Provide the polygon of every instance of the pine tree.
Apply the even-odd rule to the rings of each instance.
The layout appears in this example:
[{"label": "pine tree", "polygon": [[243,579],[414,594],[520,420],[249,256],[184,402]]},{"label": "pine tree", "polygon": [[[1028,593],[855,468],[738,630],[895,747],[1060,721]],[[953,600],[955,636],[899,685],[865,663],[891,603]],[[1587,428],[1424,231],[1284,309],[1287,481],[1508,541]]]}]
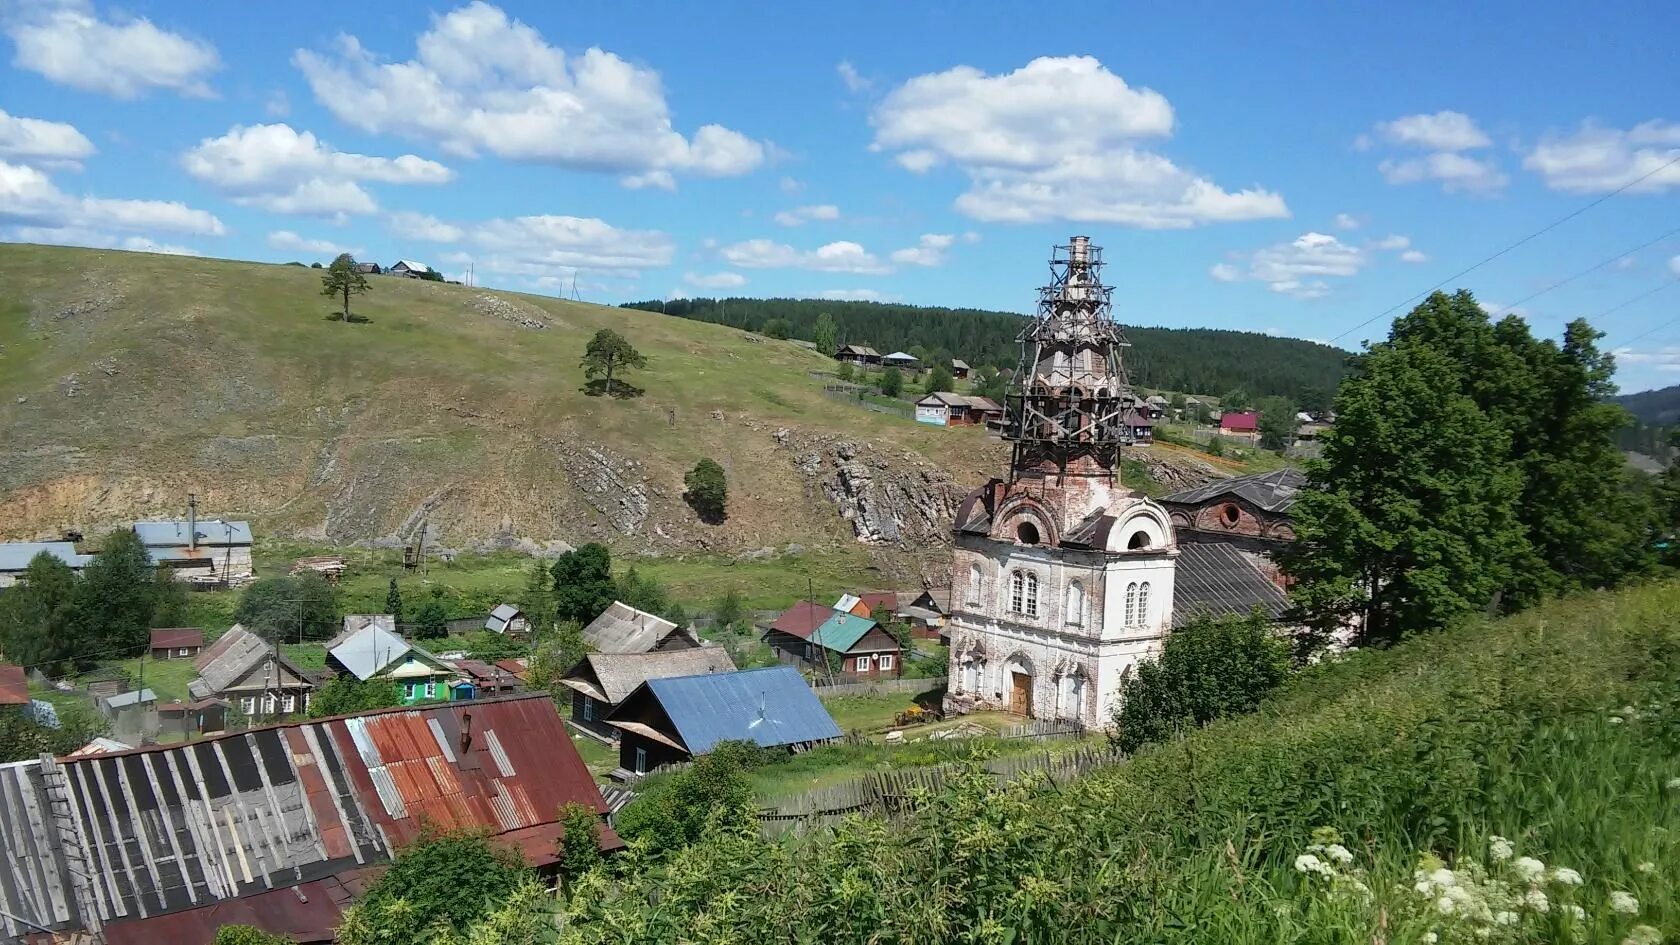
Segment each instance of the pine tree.
[{"label": "pine tree", "polygon": [[586,378],[591,380],[603,376],[605,393],[609,396],[613,395],[615,374],[625,369],[646,367],[647,359],[631,345],[629,341],[613,330],[604,328],[597,331],[588,344],[580,365],[584,370]]},{"label": "pine tree", "polygon": [[404,624],[403,602],[396,577],[392,577],[389,582],[385,605],[385,611],[392,616],[395,624],[399,626]]}]

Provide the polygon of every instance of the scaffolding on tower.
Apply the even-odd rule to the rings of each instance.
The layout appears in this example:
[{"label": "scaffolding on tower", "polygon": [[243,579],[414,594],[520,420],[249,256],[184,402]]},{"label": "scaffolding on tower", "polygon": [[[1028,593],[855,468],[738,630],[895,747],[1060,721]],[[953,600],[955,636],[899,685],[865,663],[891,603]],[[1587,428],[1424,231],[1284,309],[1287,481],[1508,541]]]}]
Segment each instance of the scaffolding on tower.
[{"label": "scaffolding on tower", "polygon": [[1004,438],[1013,443],[1012,476],[1087,475],[1114,477],[1121,448],[1135,442],[1127,414],[1137,407],[1121,353],[1130,345],[1112,315],[1112,287],[1102,283],[1103,251],[1084,236],[1074,236],[1067,245],[1055,246],[1050,264],[1051,282],[1040,289],[1036,315],[1018,337],[1022,358],[1007,394]]}]

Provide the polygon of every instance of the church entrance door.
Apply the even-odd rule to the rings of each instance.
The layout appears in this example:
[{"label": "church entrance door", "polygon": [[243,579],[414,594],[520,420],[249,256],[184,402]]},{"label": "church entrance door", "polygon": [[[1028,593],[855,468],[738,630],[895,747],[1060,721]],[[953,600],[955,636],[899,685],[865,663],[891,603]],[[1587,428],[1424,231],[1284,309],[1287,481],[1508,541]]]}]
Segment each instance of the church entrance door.
[{"label": "church entrance door", "polygon": [[1032,708],[1031,703],[1031,676],[1025,673],[1017,672],[1011,672],[1010,713],[1031,717]]}]

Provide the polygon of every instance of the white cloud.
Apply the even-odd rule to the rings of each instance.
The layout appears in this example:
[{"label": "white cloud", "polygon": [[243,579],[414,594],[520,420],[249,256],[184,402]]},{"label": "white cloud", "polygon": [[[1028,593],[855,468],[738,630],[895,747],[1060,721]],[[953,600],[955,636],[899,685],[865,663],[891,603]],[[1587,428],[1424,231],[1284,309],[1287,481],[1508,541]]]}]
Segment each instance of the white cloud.
[{"label": "white cloud", "polygon": [[667,170],[655,170],[644,173],[627,175],[621,178],[620,182],[624,187],[634,190],[652,188],[672,191],[676,190],[676,178]]},{"label": "white cloud", "polygon": [[0,223],[53,228],[71,227],[96,231],[157,231],[219,236],[226,232],[223,223],[213,215],[178,202],[119,199],[86,196],[74,197],[61,192],[44,173],[37,169],[0,161]]},{"label": "white cloud", "polygon": [[1393,251],[1404,250],[1410,247],[1411,243],[1410,239],[1404,235],[1392,234],[1373,243],[1373,248],[1380,250]]},{"label": "white cloud", "polygon": [[295,251],[305,253],[336,256],[346,252],[356,255],[361,254],[362,249],[355,247],[348,247],[325,240],[306,238],[286,229],[268,233],[267,242],[269,246],[278,249]]},{"label": "white cloud", "polygon": [[969,66],[918,76],[888,93],[873,111],[874,150],[893,153],[898,164],[919,174],[948,163],[964,171],[971,187],[955,201],[958,211],[979,220],[1027,223],[1059,220],[1124,224],[1149,228],[1181,228],[1217,221],[1286,217],[1289,213],[1280,195],[1257,187],[1232,193],[1136,144],[1140,139],[1169,137],[1174,127],[1174,112],[1165,98],[1154,90],[1133,88],[1092,57],[1038,58],[1014,72],[993,76]]},{"label": "white cloud", "polygon": [[700,274],[688,271],[683,278],[685,283],[694,287],[715,289],[720,288],[735,288],[745,285],[748,281],[744,275],[732,272],[721,272],[713,274]]},{"label": "white cloud", "polygon": [[840,218],[840,210],[836,205],[824,204],[802,206],[776,213],[772,219],[781,226],[790,227],[802,226],[806,221],[830,221]]},{"label": "white cloud", "polygon": [[387,220],[387,224],[392,233],[402,238],[439,243],[453,243],[462,239],[463,233],[461,228],[429,215],[416,212],[404,211],[391,214]]},{"label": "white cloud", "polygon": [[1626,131],[1585,123],[1577,132],[1567,135],[1547,135],[1524,159],[1524,167],[1538,174],[1549,188],[1574,193],[1607,192],[1639,181],[1630,189],[1634,192],[1664,192],[1673,187],[1680,187],[1680,164],[1667,164],[1680,156],[1680,123],[1653,120],[1642,123]]},{"label": "white cloud", "polygon": [[1623,346],[1613,350],[1612,354],[1618,366],[1638,365],[1664,372],[1680,372],[1680,346],[1666,346],[1650,350],[1638,351],[1630,347]]},{"label": "white cloud", "polygon": [[1619,258],[1614,264],[1614,268],[1619,271],[1626,271],[1634,268],[1638,262],[1637,257],[1630,255]]},{"label": "white cloud", "polygon": [[982,241],[982,235],[975,230],[965,231],[962,235],[962,242],[969,244],[976,244]]},{"label": "white cloud", "polygon": [[283,118],[289,115],[291,108],[289,98],[285,91],[277,89],[270,94],[264,105],[264,110],[270,117]]},{"label": "white cloud", "polygon": [[719,252],[723,259],[733,265],[743,268],[796,268],[825,272],[844,272],[862,274],[884,274],[892,271],[892,267],[884,263],[858,243],[847,241],[830,242],[812,251],[800,251],[790,246],[765,239],[753,239],[723,247]]},{"label": "white cloud", "polygon": [[918,246],[897,250],[890,254],[890,259],[898,264],[931,267],[942,265],[947,259],[947,252],[955,243],[956,237],[949,234],[923,234],[919,239]]},{"label": "white cloud", "polygon": [[688,294],[684,291],[680,289],[672,289],[667,293],[666,298],[667,301],[681,300],[689,298]]},{"label": "white cloud", "polygon": [[790,176],[783,176],[779,182],[779,187],[782,193],[789,195],[794,195],[804,190],[806,186],[804,182]]},{"label": "white cloud", "polygon": [[299,132],[284,123],[234,127],[220,137],[205,139],[182,156],[182,165],[192,177],[209,184],[238,203],[280,213],[325,215],[374,213],[378,207],[373,198],[360,186],[360,182],[403,184],[441,184],[454,179],[454,172],[441,164],[409,154],[390,159],[337,151],[308,132]]},{"label": "white cloud", "polygon": [[1508,178],[1493,161],[1480,159],[1454,152],[1439,152],[1423,156],[1401,159],[1386,159],[1379,164],[1379,171],[1390,184],[1406,184],[1432,180],[1440,182],[1444,191],[1450,193],[1460,192],[1483,193],[1499,190],[1508,182]]},{"label": "white cloud", "polygon": [[1446,110],[1431,114],[1416,114],[1380,123],[1375,128],[1376,135],[1392,144],[1432,151],[1458,151],[1488,147],[1492,142],[1468,115],[1455,111]]},{"label": "white cloud", "polygon": [[69,87],[133,100],[156,88],[196,97],[212,97],[206,78],[221,65],[216,49],[207,42],[159,28],[146,18],[101,19],[86,0],[25,4],[5,17],[3,28],[15,45],[14,65]]},{"label": "white cloud", "polygon": [[827,300],[840,301],[867,301],[882,302],[895,300],[897,296],[890,296],[871,289],[831,289],[822,291],[815,297]]},{"label": "white cloud", "polygon": [[1338,229],[1349,230],[1359,229],[1361,222],[1357,217],[1347,213],[1338,213],[1334,219],[1334,224]]},{"label": "white cloud", "polygon": [[1291,242],[1275,244],[1247,254],[1232,254],[1233,259],[1246,260],[1246,272],[1235,265],[1222,263],[1210,268],[1210,276],[1220,281],[1236,281],[1246,279],[1266,283],[1271,291],[1303,299],[1319,298],[1329,293],[1330,285],[1323,279],[1327,277],[1345,278],[1353,276],[1368,264],[1370,258],[1360,248],[1343,243],[1336,236],[1309,231]]},{"label": "white cloud", "polygon": [[149,237],[136,235],[124,236],[76,227],[47,227],[20,226],[7,228],[3,233],[4,239],[8,241],[157,253],[171,255],[198,256],[203,254],[196,249],[180,245],[159,242]]},{"label": "white cloud", "polygon": [[1428,256],[1421,251],[1414,249],[1408,249],[1400,254],[1398,258],[1402,262],[1416,264],[1424,263],[1428,260]]},{"label": "white cloud", "polygon": [[95,148],[91,141],[71,124],[33,118],[12,116],[0,109],[0,157],[56,165],[72,166],[95,153]]},{"label": "white cloud", "polygon": [[484,151],[507,159],[623,174],[627,186],[662,186],[673,172],[723,177],[747,173],[764,163],[767,146],[717,124],[702,125],[690,137],[675,131],[659,74],[595,47],[573,56],[548,43],[540,33],[485,2],[475,2],[433,19],[428,30],[417,37],[415,59],[384,63],[352,36],[340,36],[332,54],[300,50],[293,57],[320,103],[342,121],[363,131],[395,134],[435,143],[449,153],[473,157]]},{"label": "white cloud", "polygon": [[520,277],[528,286],[569,293],[575,283],[579,289],[605,290],[604,283],[577,281],[578,273],[589,272],[631,277],[643,270],[668,266],[676,252],[671,238],[663,232],[621,229],[596,218],[542,215],[449,224],[427,217],[418,222],[425,227],[444,227],[457,234],[463,249],[441,254],[442,262],[464,269],[471,263],[477,273]]},{"label": "white cloud", "polygon": [[837,71],[843,83],[849,91],[855,93],[866,92],[871,88],[872,84],[871,80],[864,78],[848,60],[843,60],[837,64]]}]

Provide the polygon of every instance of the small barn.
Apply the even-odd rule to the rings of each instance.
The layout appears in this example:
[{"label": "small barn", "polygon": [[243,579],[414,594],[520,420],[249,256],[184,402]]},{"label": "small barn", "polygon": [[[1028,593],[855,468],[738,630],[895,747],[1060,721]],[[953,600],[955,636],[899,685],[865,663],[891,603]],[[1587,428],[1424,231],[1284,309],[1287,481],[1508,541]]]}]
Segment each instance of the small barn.
[{"label": "small barn", "polygon": [[0,542],[0,588],[12,587],[21,579],[31,560],[41,553],[45,553],[60,560],[74,570],[79,572],[91,560],[91,556],[78,554],[72,542],[59,541],[55,542]]},{"label": "small barn", "polygon": [[736,666],[726,650],[718,645],[691,649],[628,654],[591,653],[585,656],[560,682],[572,691],[572,721],[577,726],[606,738],[617,740],[619,730],[607,724],[606,719],[610,712],[644,682],[650,679],[736,671]]},{"label": "small barn", "polygon": [[968,378],[971,372],[971,368],[967,362],[963,360],[954,358],[951,362],[950,368],[953,379],[960,380]]},{"label": "small barn", "polygon": [[159,728],[160,732],[180,734],[189,737],[225,730],[227,714],[231,706],[226,700],[212,698],[187,702],[175,701],[158,705]]},{"label": "small barn", "polygon": [[522,611],[513,604],[503,603],[494,608],[484,624],[484,629],[499,634],[514,636],[523,636],[529,634],[529,623]]},{"label": "small barn", "polygon": [[196,658],[203,648],[204,640],[204,631],[199,628],[163,628],[150,630],[150,646],[151,658],[155,660],[186,659]]},{"label": "small barn", "polygon": [[880,362],[883,367],[890,367],[913,371],[919,370],[921,366],[920,360],[907,352],[898,351],[880,357]]},{"label": "small barn", "polygon": [[711,751],[721,741],[749,741],[764,747],[798,751],[842,737],[840,728],[796,670],[783,666],[732,672],[650,679],[642,683],[608,716],[608,723],[621,731],[619,778],[644,774],[661,765],[685,761]]},{"label": "small barn", "polygon": [[869,366],[881,364],[882,355],[875,349],[869,346],[848,344],[839,347],[834,356],[836,360],[862,366]]},{"label": "small barn", "polygon": [[1170,404],[1170,400],[1158,394],[1148,396],[1144,401],[1150,420],[1160,420],[1165,416]]},{"label": "small barn", "polygon": [[118,693],[98,700],[99,711],[110,723],[113,732],[119,735],[148,737],[157,735],[159,728],[156,693],[149,688]]},{"label": "small barn", "polygon": [[414,278],[423,278],[432,271],[429,265],[411,260],[401,259],[387,269],[385,274]]},{"label": "small barn", "polygon": [[662,650],[695,648],[700,645],[699,639],[689,630],[656,615],[639,610],[619,601],[615,601],[581,632],[586,644],[596,652],[607,653],[637,653]]}]

